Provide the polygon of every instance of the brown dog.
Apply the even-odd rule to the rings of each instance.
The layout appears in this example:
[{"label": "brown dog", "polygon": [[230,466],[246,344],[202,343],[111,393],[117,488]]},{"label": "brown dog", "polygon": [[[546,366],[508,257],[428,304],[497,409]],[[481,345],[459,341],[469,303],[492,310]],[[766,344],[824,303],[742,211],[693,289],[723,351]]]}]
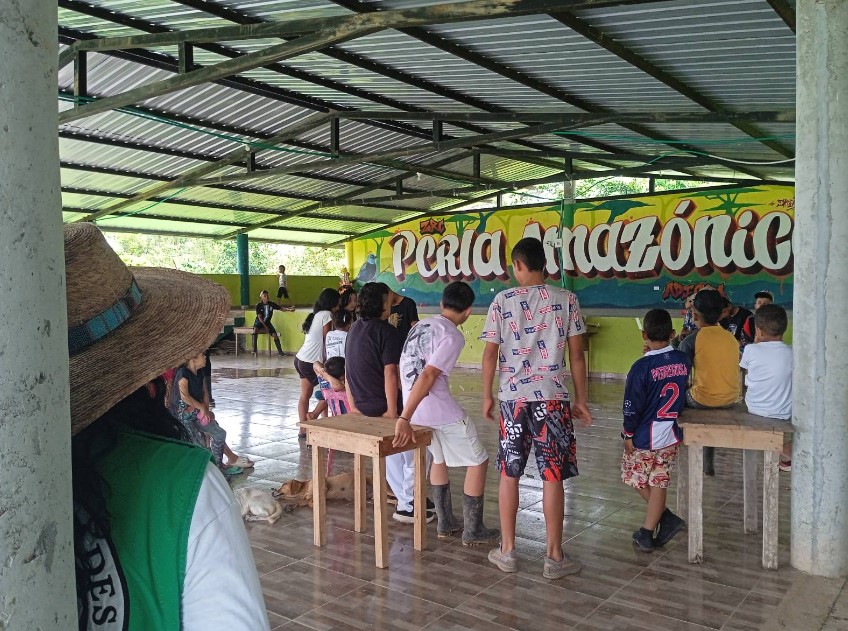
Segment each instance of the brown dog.
[{"label": "brown dog", "polygon": [[[299,480],[293,479],[284,483],[277,489],[272,492],[273,497],[286,504],[289,509],[299,506],[312,506],[313,490],[312,480]],[[337,500],[354,501],[354,477],[352,471],[338,475],[330,476],[325,479],[325,492],[327,500]],[[366,477],[366,487],[371,483],[371,476]]]}]

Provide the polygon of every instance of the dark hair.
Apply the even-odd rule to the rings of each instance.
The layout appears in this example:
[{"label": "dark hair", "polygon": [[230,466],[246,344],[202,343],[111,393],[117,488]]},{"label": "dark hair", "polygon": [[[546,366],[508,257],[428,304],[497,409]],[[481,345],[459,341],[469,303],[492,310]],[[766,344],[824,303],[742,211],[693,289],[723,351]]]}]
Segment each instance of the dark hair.
[{"label": "dark hair", "polygon": [[765,298],[771,301],[775,300],[774,299],[773,296],[770,292],[766,291],[759,291],[754,294],[754,301],[761,298]]},{"label": "dark hair", "polygon": [[343,379],[345,372],[345,358],[337,356],[328,359],[324,366],[326,373],[336,379]]},{"label": "dark hair", "polygon": [[700,314],[704,323],[708,325],[712,325],[717,323],[724,308],[723,298],[719,292],[715,290],[704,289],[698,292],[695,298],[693,306],[696,311]]},{"label": "dark hair", "polygon": [[379,318],[383,315],[385,297],[389,294],[389,287],[384,283],[376,283],[372,282],[364,285],[361,289],[358,296],[357,309],[358,316],[363,319]]},{"label": "dark hair", "polygon": [[473,305],[475,297],[474,291],[467,283],[460,281],[455,281],[447,285],[443,292],[441,300],[443,308],[458,312],[463,312]]},{"label": "dark hair", "polygon": [[754,316],[754,323],[755,327],[760,329],[770,336],[782,336],[785,332],[788,326],[788,318],[785,309],[779,305],[772,304],[768,304],[760,307],[756,312]]},{"label": "dark hair", "polygon": [[545,251],[542,242],[537,239],[530,237],[525,237],[518,241],[513,248],[511,252],[511,258],[513,262],[520,261],[527,267],[528,271],[542,271],[545,269],[546,261]]},{"label": "dark hair", "polygon": [[331,311],[339,304],[339,294],[336,289],[326,288],[322,290],[313,306],[313,310],[306,318],[302,326],[302,331],[307,334],[311,327],[314,318],[314,314],[321,311]]},{"label": "dark hair", "polygon": [[727,308],[732,306],[732,302],[725,296],[722,296],[721,298],[723,306],[723,308]]},{"label": "dark hair", "polygon": [[347,307],[351,300],[351,298],[357,295],[355,289],[349,288],[341,292],[339,302],[339,308],[343,310]]},{"label": "dark hair", "polygon": [[129,428],[172,439],[189,442],[190,438],[181,424],[166,411],[164,400],[166,390],[164,380],[160,377],[137,390],[115,405],[98,419],[72,438],[72,482],[74,509],[73,516],[75,565],[77,594],[78,618],[81,629],[88,629],[85,623],[89,618],[87,610],[88,603],[86,595],[91,589],[91,558],[86,553],[85,539],[89,536],[97,538],[109,536],[111,528],[111,518],[106,507],[106,499],[110,491],[108,484],[97,472],[96,463],[113,450],[117,442],[121,427]]},{"label": "dark hair", "polygon": [[260,291],[260,298],[262,295],[266,295],[266,294],[270,296],[269,292],[266,290],[264,289]]},{"label": "dark hair", "polygon": [[350,312],[340,307],[333,315],[333,324],[336,329],[340,329],[344,328],[348,326],[352,323],[353,319],[353,314]]},{"label": "dark hair", "polygon": [[669,341],[672,335],[673,327],[671,316],[665,309],[652,309],[645,314],[643,321],[643,329],[649,340],[655,342],[665,342]]}]

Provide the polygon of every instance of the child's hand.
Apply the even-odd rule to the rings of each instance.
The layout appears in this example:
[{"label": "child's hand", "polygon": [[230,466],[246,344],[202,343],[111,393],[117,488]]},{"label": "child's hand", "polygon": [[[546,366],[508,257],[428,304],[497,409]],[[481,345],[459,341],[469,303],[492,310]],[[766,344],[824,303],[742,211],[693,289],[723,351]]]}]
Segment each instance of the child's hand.
[{"label": "child's hand", "polygon": [[494,415],[494,397],[484,397],[483,401],[482,410],[483,415],[486,420],[493,421],[495,420]]},{"label": "child's hand", "polygon": [[592,416],[586,404],[582,402],[576,402],[571,404],[572,418],[577,418],[583,426],[587,427],[592,424]]},{"label": "child's hand", "polygon": [[633,443],[632,439],[629,438],[624,440],[624,450],[625,454],[629,455],[633,453],[634,449]]},{"label": "child's hand", "polygon": [[396,448],[405,446],[410,443],[415,443],[414,432],[410,424],[407,420],[400,418],[396,422],[394,439],[392,445]]}]

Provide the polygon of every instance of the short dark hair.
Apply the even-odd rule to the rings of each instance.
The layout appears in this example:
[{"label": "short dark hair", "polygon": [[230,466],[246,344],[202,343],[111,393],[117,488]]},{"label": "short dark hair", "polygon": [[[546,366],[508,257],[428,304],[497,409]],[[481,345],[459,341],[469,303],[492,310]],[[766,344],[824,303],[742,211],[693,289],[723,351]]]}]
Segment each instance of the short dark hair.
[{"label": "short dark hair", "polygon": [[466,283],[461,281],[455,281],[447,285],[444,290],[441,300],[443,308],[458,312],[463,312],[473,305],[475,298],[474,290]]},{"label": "short dark hair", "polygon": [[671,316],[665,309],[652,309],[645,314],[643,321],[643,330],[647,336],[648,340],[656,342],[665,342],[669,341],[672,335],[673,327]]},{"label": "short dark hair", "polygon": [[732,306],[732,302],[725,296],[721,296],[723,307],[723,308],[727,308]]},{"label": "short dark hair", "polygon": [[268,291],[264,289],[260,291],[260,298],[263,295],[270,295]]},{"label": "short dark hair", "polygon": [[366,319],[375,318],[380,318],[383,313],[385,297],[389,294],[389,287],[384,283],[376,283],[372,282],[364,285],[361,289],[358,295],[357,306],[357,312],[360,318]]},{"label": "short dark hair", "polygon": [[759,291],[754,294],[754,301],[761,298],[765,298],[773,302],[774,298],[771,292],[765,291]]},{"label": "short dark hair", "polygon": [[324,365],[324,368],[327,374],[336,379],[340,379],[344,378],[345,370],[345,358],[338,356],[328,359]]},{"label": "short dark hair", "polygon": [[760,329],[770,336],[782,336],[785,332],[788,326],[788,318],[785,309],[779,305],[773,304],[768,304],[760,307],[756,312],[754,316],[754,321],[755,327]]},{"label": "short dark hair", "polygon": [[340,329],[350,325],[353,319],[353,315],[351,312],[344,309],[338,309],[333,315],[333,324],[335,328]]},{"label": "short dark hair", "polygon": [[545,269],[546,261],[544,246],[540,240],[530,237],[525,237],[518,241],[513,248],[511,252],[511,258],[513,262],[520,261],[527,267],[528,271],[542,271]]},{"label": "short dark hair", "polygon": [[712,325],[717,323],[724,308],[723,298],[718,291],[705,289],[698,292],[695,298],[693,306],[695,310],[699,313],[705,324]]}]

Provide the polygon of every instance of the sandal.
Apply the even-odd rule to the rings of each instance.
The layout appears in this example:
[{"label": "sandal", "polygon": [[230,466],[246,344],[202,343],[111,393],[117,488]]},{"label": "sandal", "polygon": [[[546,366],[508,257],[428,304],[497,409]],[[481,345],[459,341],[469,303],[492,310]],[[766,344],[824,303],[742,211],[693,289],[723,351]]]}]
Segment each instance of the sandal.
[{"label": "sandal", "polygon": [[244,472],[241,467],[233,466],[222,467],[221,471],[224,475],[228,477],[238,475]]},{"label": "sandal", "polygon": [[244,456],[240,455],[236,460],[228,464],[228,466],[233,467],[241,468],[245,469],[254,467],[255,462]]}]

